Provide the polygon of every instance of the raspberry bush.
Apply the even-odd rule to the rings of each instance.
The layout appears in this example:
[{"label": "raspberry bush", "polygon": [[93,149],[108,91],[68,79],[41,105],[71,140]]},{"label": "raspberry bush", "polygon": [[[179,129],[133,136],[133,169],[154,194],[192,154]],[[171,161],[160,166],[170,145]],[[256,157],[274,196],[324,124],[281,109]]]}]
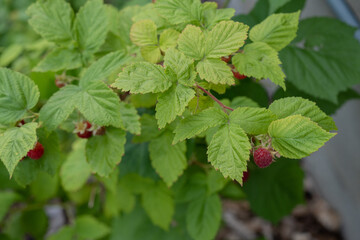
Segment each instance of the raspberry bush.
[{"label": "raspberry bush", "polygon": [[[25,235],[38,239],[126,239],[214,239],[222,223],[221,199],[228,198],[248,200],[254,213],[276,224],[298,204],[303,203],[303,175],[298,159],[306,157],[320,148],[335,135],[336,126],[331,116],[346,100],[359,97],[349,87],[360,81],[360,45],[353,37],[354,29],[334,19],[315,18],[298,21],[304,1],[290,1],[261,0],[248,15],[234,16],[235,9],[220,8],[213,2],[202,3],[198,0],[157,0],[144,5],[131,4],[121,9],[98,0],[88,0],[82,5],[78,1],[47,0],[33,2],[27,9],[28,22],[35,33],[26,36],[32,44],[12,46],[4,49],[0,63],[0,114],[0,233],[8,239],[23,239]],[[48,232],[50,219],[45,213],[46,209],[59,207],[65,220],[62,228]],[[263,86],[263,79],[268,79],[280,88],[270,97]],[[23,29],[6,29],[17,34],[25,34]],[[4,5],[11,12],[11,2]]]}]

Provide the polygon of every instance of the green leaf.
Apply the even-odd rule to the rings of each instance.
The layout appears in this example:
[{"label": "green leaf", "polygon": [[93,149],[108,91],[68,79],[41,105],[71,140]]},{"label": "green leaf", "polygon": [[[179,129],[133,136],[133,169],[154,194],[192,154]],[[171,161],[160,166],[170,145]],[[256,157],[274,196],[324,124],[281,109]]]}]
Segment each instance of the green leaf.
[{"label": "green leaf", "polygon": [[141,117],[140,121],[141,125],[141,135],[139,136],[134,136],[133,141],[137,143],[143,142],[147,142],[154,139],[164,132],[165,129],[159,129],[157,123],[157,122],[153,115],[145,114],[144,113]]},{"label": "green leaf", "polygon": [[120,110],[121,118],[123,122],[124,126],[125,129],[130,132],[130,133],[139,135],[141,132],[141,125],[139,121],[140,120],[140,116],[139,116],[135,107],[131,105],[124,102],[120,102]]},{"label": "green leaf", "polygon": [[119,74],[119,78],[111,85],[124,91],[129,91],[132,93],[157,93],[166,91],[172,84],[171,80],[169,80],[164,70],[161,66],[145,62],[133,64],[127,67]]},{"label": "green leaf", "polygon": [[17,193],[8,191],[1,191],[0,194],[0,207],[1,205],[0,212],[0,221],[2,221],[8,210],[11,206],[14,203],[20,199],[20,197]]},{"label": "green leaf", "polygon": [[36,130],[39,124],[35,123],[28,123],[20,127],[15,127],[7,129],[5,132],[0,134],[0,157],[2,161],[7,169],[11,177],[13,173],[15,168],[21,159],[26,156],[28,151],[32,149],[37,141]]},{"label": "green leaf", "polygon": [[122,127],[121,115],[119,110],[120,108],[120,100],[117,94],[110,89],[105,83],[101,82],[93,82],[82,90],[80,93],[75,96],[75,105],[84,116],[88,120],[92,123],[102,126],[109,126]]},{"label": "green leaf", "polygon": [[316,151],[326,143],[329,140],[337,134],[333,133],[329,133],[324,130],[318,125],[310,120],[309,118],[298,115],[294,115],[272,122],[269,127],[269,134],[272,139],[272,146],[284,157],[289,158],[300,159],[305,157]]},{"label": "green leaf", "polygon": [[69,44],[73,40],[72,25],[74,13],[69,3],[63,0],[54,0],[52,1],[38,1],[30,6],[27,11],[27,14],[30,16],[29,23],[34,29],[38,33],[44,38],[51,42],[54,42],[58,44],[65,45]]},{"label": "green leaf", "polygon": [[271,123],[277,119],[276,115],[269,110],[262,108],[243,107],[239,107],[233,111],[230,115],[230,122],[233,124],[239,125],[246,133],[254,135],[265,134],[267,133],[268,128]]},{"label": "green leaf", "polygon": [[216,24],[219,22],[226,20],[230,20],[234,15],[235,13],[235,9],[231,8],[221,9],[217,9],[217,5],[216,8],[214,8],[208,9],[204,11],[204,20],[206,28],[210,29]]},{"label": "green leaf", "polygon": [[212,139],[207,151],[208,155],[208,159],[215,168],[215,169],[219,169],[225,178],[229,177],[234,180],[234,179],[242,185],[243,172],[247,170],[247,162],[249,159],[251,146],[248,138],[246,134],[243,129],[239,126],[235,124],[230,123],[223,126],[216,132]]},{"label": "green leaf", "polygon": [[299,10],[298,12],[286,14],[282,13],[278,14],[274,14],[265,19],[265,20],[251,29],[249,35],[250,39],[254,42],[261,42],[266,43],[277,51],[279,51],[285,47],[296,37],[296,33],[298,28],[300,12]]},{"label": "green leaf", "polygon": [[181,120],[180,124],[178,124],[174,132],[175,136],[173,142],[173,144],[183,140],[191,138],[204,132],[209,128],[218,126],[224,124],[228,121],[228,115],[224,113],[221,109],[217,108],[209,108],[197,114],[189,116]]},{"label": "green leaf", "polygon": [[247,97],[239,96],[240,97],[235,97],[232,101],[230,107],[234,108],[243,107],[260,107],[258,103]]},{"label": "green leaf", "polygon": [[76,35],[77,40],[81,50],[89,53],[93,53],[97,51],[104,42],[107,35],[108,29],[108,19],[105,6],[101,0],[89,0],[82,6],[77,14],[76,19],[74,23],[74,27]]},{"label": "green leaf", "polygon": [[52,131],[53,130],[70,116],[70,114],[74,111],[76,99],[75,96],[82,90],[78,86],[72,85],[67,85],[51,96],[47,103],[42,107],[39,113],[40,115],[40,120],[48,130]]},{"label": "green leaf", "polygon": [[86,155],[87,159],[92,171],[98,174],[103,177],[108,176],[120,162],[122,157],[124,153],[124,147],[126,140],[126,134],[123,130],[110,127],[106,129],[105,135],[99,136],[95,136],[89,139],[86,145]]},{"label": "green leaf", "polygon": [[18,165],[16,167],[13,175],[16,182],[21,186],[25,188],[27,184],[28,186],[36,178],[39,172],[39,168],[37,162],[31,159],[25,159],[21,161],[20,161]]},{"label": "green leaf", "polygon": [[45,72],[52,71],[54,72],[62,70],[67,70],[74,69],[78,68],[82,66],[82,62],[80,53],[74,50],[63,48],[56,48],[37,64],[33,70],[33,71],[40,72]]},{"label": "green leaf", "polygon": [[49,240],[72,240],[73,238],[74,231],[74,227],[72,226],[65,226],[61,228],[57,231],[57,232],[49,236]]},{"label": "green leaf", "polygon": [[199,198],[190,202],[189,206],[186,213],[186,223],[187,229],[189,233],[194,239],[205,240],[209,240],[214,239],[218,230],[220,226],[221,220],[221,202],[219,196],[215,194],[208,196],[205,195]]},{"label": "green leaf", "polygon": [[234,79],[233,74],[229,66],[223,61],[219,59],[204,59],[197,64],[196,69],[199,74],[200,78],[212,83],[217,84],[224,84],[231,85],[235,83]]},{"label": "green leaf", "polygon": [[0,123],[5,124],[14,123],[19,120],[21,120],[28,110],[32,109],[37,103],[40,95],[38,88],[31,79],[24,75],[6,68],[0,68]]},{"label": "green leaf", "polygon": [[30,190],[32,198],[36,201],[43,202],[45,202],[52,198],[56,196],[58,189],[59,184],[58,183],[58,175],[52,176],[51,176],[45,172],[39,172],[39,173],[35,179],[30,185]]},{"label": "green leaf", "polygon": [[251,171],[249,179],[244,186],[244,190],[250,203],[251,209],[258,215],[274,223],[276,223],[285,216],[289,215],[294,207],[299,204],[303,203],[304,199],[303,181],[304,175],[298,161],[281,158],[274,163],[270,167],[263,169],[257,168]]},{"label": "green leaf", "polygon": [[280,66],[281,62],[276,51],[265,43],[257,42],[246,45],[243,53],[236,54],[232,59],[233,64],[240,73],[245,75],[249,77],[254,77],[258,79],[268,78],[274,83],[280,86],[285,89],[285,75],[282,70]]},{"label": "green leaf", "polygon": [[204,49],[205,42],[205,38],[203,33],[200,28],[192,25],[188,25],[183,31],[179,37],[178,42],[178,49],[186,55],[196,60],[199,60],[203,58],[205,54],[205,47]]},{"label": "green leaf", "polygon": [[141,199],[142,205],[150,218],[154,225],[158,226],[165,230],[168,230],[174,213],[174,201],[171,195],[171,191],[163,184],[159,181],[157,184],[153,184],[149,187],[145,188]]},{"label": "green leaf", "polygon": [[158,0],[155,5],[157,12],[162,16],[167,19],[170,24],[180,24],[190,22],[200,22],[202,13],[201,1],[197,0]]},{"label": "green leaf", "polygon": [[315,103],[303,98],[299,97],[289,97],[274,101],[269,107],[269,110],[276,114],[279,119],[294,115],[298,115],[299,114],[305,117],[309,118],[314,122],[318,123],[320,127],[327,131],[333,130],[337,130],[337,128],[334,121],[331,117],[326,115]]},{"label": "green leaf", "polygon": [[212,170],[208,172],[207,179],[207,191],[209,195],[216,193],[222,190],[225,186],[228,181],[229,180],[225,179],[221,173],[212,169]]},{"label": "green leaf", "polygon": [[179,143],[175,145],[172,145],[173,134],[169,132],[165,132],[159,137],[155,139],[151,140],[149,147],[151,161],[154,168],[167,185],[169,187],[174,183],[183,172],[187,166],[186,149],[186,143]]},{"label": "green leaf", "polygon": [[205,54],[207,58],[219,58],[223,56],[227,56],[239,50],[239,48],[243,46],[247,37],[247,34],[249,27],[244,24],[238,22],[228,21],[223,21],[219,23],[207,34],[206,39],[205,50]]},{"label": "green leaf", "polygon": [[169,123],[175,120],[176,117],[182,115],[186,107],[190,101],[195,95],[195,91],[191,88],[185,86],[181,84],[173,85],[170,89],[163,93],[158,96],[158,102],[156,106],[156,112],[155,116],[158,121],[159,128],[164,128],[168,122]]},{"label": "green leaf", "polygon": [[0,56],[0,67],[4,67],[8,65],[18,58],[24,50],[24,46],[20,44],[15,43],[13,44],[12,44],[3,49]]},{"label": "green leaf", "polygon": [[144,46],[143,48],[142,46],[140,50],[142,58],[148,62],[153,63],[157,63],[161,61],[163,57],[162,56],[160,49],[158,46]]},{"label": "green leaf", "polygon": [[156,45],[158,44],[157,31],[157,27],[153,21],[151,20],[144,20],[136,22],[132,25],[130,33],[130,37],[132,42],[136,45],[142,47],[152,45]]},{"label": "green leaf", "polygon": [[77,217],[75,221],[75,235],[81,238],[86,239],[99,239],[104,237],[110,233],[110,231],[109,227],[92,216],[88,215],[83,215],[78,217]]},{"label": "green leaf", "polygon": [[100,81],[104,80],[117,70],[129,60],[129,59],[123,51],[116,51],[118,52],[113,52],[106,55],[95,62],[86,70],[80,81],[80,87],[84,87],[95,81]]},{"label": "green leaf", "polygon": [[290,0],[270,0],[269,3],[270,7],[269,10],[269,14],[272,14],[273,13],[278,9],[288,3],[292,1]]},{"label": "green leaf", "polygon": [[161,33],[159,41],[159,45],[161,50],[165,52],[170,48],[175,48],[177,45],[177,41],[179,37],[180,33],[177,31],[173,29],[167,29]]},{"label": "green leaf", "polygon": [[61,181],[63,188],[67,191],[76,191],[80,189],[84,185],[91,174],[91,169],[90,165],[86,162],[85,148],[86,140],[79,140],[73,144],[73,151],[69,155],[65,162],[63,164],[60,170],[60,175]]}]

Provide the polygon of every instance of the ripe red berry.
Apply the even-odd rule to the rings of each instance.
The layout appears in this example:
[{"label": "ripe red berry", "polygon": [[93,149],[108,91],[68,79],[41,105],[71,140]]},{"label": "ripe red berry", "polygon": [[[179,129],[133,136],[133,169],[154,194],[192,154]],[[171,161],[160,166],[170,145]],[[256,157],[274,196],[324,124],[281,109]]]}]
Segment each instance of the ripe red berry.
[{"label": "ripe red berry", "polygon": [[231,69],[233,73],[233,75],[234,77],[240,80],[247,78],[246,77],[246,76],[239,73],[233,65]]},{"label": "ripe red berry", "polygon": [[66,86],[66,84],[62,79],[56,78],[55,80],[55,84],[58,88],[62,88],[62,87]]},{"label": "ripe red berry", "polygon": [[20,127],[24,125],[25,125],[25,121],[23,120],[21,120],[16,123],[16,127]]},{"label": "ripe red berry", "polygon": [[36,160],[41,158],[43,156],[44,152],[44,148],[42,144],[38,142],[37,142],[35,146],[32,150],[28,151],[27,156],[31,158],[32,159]]},{"label": "ripe red berry", "polygon": [[232,56],[231,55],[227,56],[221,57],[221,60],[227,63],[231,60]]},{"label": "ripe red berry", "polygon": [[258,167],[262,168],[266,168],[267,167],[273,162],[273,158],[269,150],[268,150],[264,148],[259,148],[253,153],[254,161]]},{"label": "ripe red berry", "polygon": [[242,179],[243,183],[247,181],[249,177],[249,171],[248,170],[244,172],[243,171],[243,175]]},{"label": "ripe red berry", "polygon": [[85,121],[78,123],[76,126],[75,132],[77,133],[78,137],[83,138],[90,138],[93,134],[93,132],[89,130],[92,126],[88,121]]}]

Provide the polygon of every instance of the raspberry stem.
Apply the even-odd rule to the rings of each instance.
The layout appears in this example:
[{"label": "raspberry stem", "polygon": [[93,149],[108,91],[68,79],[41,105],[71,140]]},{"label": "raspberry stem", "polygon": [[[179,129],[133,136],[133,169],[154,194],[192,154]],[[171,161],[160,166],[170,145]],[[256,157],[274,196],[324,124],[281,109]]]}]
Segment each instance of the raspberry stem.
[{"label": "raspberry stem", "polygon": [[197,84],[196,85],[197,89],[198,88],[205,93],[216,102],[220,105],[225,113],[227,113],[226,109],[232,111],[234,111],[234,109],[229,107],[225,105],[218,99],[208,91]]}]

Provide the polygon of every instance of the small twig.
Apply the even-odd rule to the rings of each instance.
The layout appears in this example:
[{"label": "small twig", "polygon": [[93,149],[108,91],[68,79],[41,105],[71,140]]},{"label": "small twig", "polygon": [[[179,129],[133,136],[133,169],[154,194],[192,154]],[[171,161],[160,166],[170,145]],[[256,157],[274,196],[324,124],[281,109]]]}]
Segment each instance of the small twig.
[{"label": "small twig", "polygon": [[196,87],[203,91],[205,93],[216,102],[220,105],[225,113],[227,113],[226,109],[232,111],[234,111],[234,109],[225,105],[218,99],[208,91],[197,84],[196,83]]}]

